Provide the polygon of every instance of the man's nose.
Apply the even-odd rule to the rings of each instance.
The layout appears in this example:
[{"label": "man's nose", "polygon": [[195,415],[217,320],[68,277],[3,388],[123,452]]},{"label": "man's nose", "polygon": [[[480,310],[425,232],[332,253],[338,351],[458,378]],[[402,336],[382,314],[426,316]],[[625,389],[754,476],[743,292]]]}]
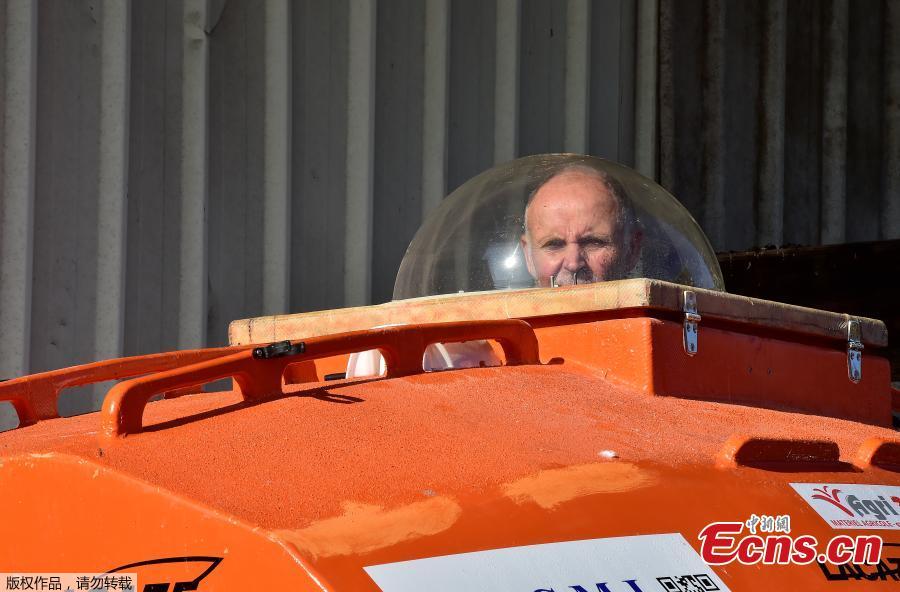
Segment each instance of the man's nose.
[{"label": "man's nose", "polygon": [[569,244],[566,248],[563,261],[563,268],[572,273],[576,272],[584,267],[585,261],[580,246],[576,244]]}]

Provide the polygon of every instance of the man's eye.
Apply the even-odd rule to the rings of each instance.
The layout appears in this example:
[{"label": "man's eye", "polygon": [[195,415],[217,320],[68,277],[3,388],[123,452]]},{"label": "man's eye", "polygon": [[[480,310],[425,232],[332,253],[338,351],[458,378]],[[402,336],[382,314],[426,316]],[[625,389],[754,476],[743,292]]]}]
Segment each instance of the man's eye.
[{"label": "man's eye", "polygon": [[611,243],[607,240],[599,237],[591,237],[580,240],[579,243],[582,247],[601,247],[609,245]]},{"label": "man's eye", "polygon": [[558,240],[551,240],[543,244],[542,248],[546,250],[557,250],[563,248],[565,245],[564,241]]}]

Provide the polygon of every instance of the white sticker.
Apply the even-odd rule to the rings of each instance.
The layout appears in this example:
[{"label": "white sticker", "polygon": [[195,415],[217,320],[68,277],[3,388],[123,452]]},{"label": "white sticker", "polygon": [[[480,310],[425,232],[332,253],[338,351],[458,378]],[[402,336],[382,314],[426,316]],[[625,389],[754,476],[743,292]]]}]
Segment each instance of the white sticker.
[{"label": "white sticker", "polygon": [[900,529],[900,487],[882,485],[801,483],[790,483],[793,489],[834,529]]},{"label": "white sticker", "polygon": [[365,567],[367,572],[384,592],[458,592],[464,590],[468,592],[674,592],[689,591],[712,592],[729,590],[681,535],[676,533],[585,540],[507,548],[445,556]]}]

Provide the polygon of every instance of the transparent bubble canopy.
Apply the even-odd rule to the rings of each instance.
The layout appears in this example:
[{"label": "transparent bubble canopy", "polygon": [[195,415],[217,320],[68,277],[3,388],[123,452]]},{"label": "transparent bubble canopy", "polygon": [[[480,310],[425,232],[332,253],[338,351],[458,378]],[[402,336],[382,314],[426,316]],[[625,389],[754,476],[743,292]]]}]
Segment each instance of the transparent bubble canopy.
[{"label": "transparent bubble canopy", "polygon": [[555,286],[640,277],[664,280],[696,287],[725,290],[721,271],[710,243],[688,211],[662,187],[623,165],[590,156],[567,154],[529,156],[499,165],[473,178],[449,195],[418,230],[401,263],[394,289],[394,300],[448,293]]}]

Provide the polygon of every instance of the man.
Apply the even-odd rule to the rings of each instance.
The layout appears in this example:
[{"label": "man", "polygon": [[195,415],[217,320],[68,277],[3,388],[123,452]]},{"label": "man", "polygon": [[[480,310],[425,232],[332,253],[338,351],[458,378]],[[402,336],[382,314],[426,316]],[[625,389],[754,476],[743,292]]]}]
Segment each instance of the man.
[{"label": "man", "polygon": [[[634,266],[639,256],[642,233],[624,189],[619,182],[606,174],[584,165],[575,164],[557,171],[537,187],[529,197],[525,212],[525,231],[520,240],[529,273],[540,287],[596,282],[623,278]],[[423,364],[427,370],[501,365],[487,340],[475,340],[461,343],[431,344],[426,351]],[[376,349],[349,356],[347,378],[382,374],[386,371],[384,359]]]},{"label": "man", "polygon": [[552,175],[531,194],[526,207],[524,233],[521,238],[521,245],[529,272],[540,287],[596,282],[623,278],[634,266],[639,256],[642,234],[627,196],[619,182],[606,174],[584,165],[575,165],[566,167]]}]

